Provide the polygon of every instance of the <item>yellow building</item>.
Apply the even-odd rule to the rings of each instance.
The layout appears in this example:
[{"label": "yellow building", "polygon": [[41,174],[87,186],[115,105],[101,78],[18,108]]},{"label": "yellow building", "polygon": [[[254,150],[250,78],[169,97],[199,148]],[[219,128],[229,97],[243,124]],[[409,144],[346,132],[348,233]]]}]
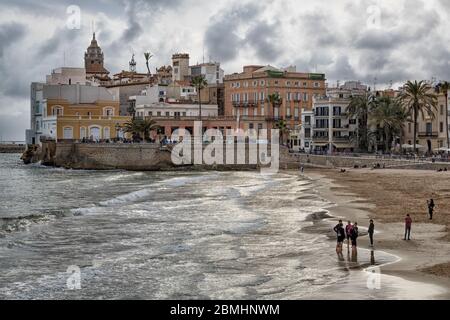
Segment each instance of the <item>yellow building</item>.
[{"label": "yellow building", "polygon": [[42,101],[41,110],[37,111],[41,113],[41,123],[37,124],[41,136],[59,141],[78,141],[83,139],[88,139],[96,141],[104,140],[108,140],[124,136],[122,129],[125,123],[131,119],[127,116],[119,116],[119,101],[114,98],[105,88],[75,85],[60,85],[56,86],[46,86],[46,98]]}]

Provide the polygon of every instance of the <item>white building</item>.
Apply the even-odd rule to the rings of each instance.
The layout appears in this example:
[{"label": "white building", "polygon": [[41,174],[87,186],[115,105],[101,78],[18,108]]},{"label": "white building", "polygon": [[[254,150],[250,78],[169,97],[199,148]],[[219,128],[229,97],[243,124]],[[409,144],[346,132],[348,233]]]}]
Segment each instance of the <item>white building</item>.
[{"label": "white building", "polygon": [[354,136],[356,135],[357,129],[357,120],[348,117],[347,109],[351,101],[352,96],[363,94],[367,91],[367,86],[355,81],[346,83],[338,88],[332,88],[327,90],[326,96],[322,97],[314,97],[312,115],[311,121],[312,125],[312,150],[327,153],[353,151],[356,147]]},{"label": "white building", "polygon": [[221,84],[223,83],[224,75],[224,70],[220,68],[220,63],[216,62],[211,62],[207,63],[204,63],[193,66],[190,67],[191,72],[190,73],[192,77],[197,76],[203,75],[206,80],[208,84],[212,85],[213,84]]},{"label": "white building", "polygon": [[83,85],[87,83],[86,78],[86,70],[83,68],[62,67],[52,70],[51,74],[46,76],[46,84],[56,85],[63,84],[79,84]]},{"label": "white building", "polygon": [[312,150],[312,144],[313,126],[314,112],[311,110],[302,109],[301,118],[301,122],[302,124],[300,130],[300,140],[298,144],[298,151],[302,150],[308,153]]}]

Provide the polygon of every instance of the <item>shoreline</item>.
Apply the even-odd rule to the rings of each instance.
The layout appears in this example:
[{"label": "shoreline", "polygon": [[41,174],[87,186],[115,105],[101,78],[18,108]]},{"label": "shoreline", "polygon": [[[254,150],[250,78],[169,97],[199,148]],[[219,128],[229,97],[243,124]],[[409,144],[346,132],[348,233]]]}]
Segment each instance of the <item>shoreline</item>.
[{"label": "shoreline", "polygon": [[[374,238],[376,247],[372,248],[368,246],[368,236],[364,233],[359,239],[358,247],[364,250],[382,252],[398,257],[400,260],[389,263],[380,266],[382,274],[400,278],[415,283],[428,284],[445,290],[445,292],[431,295],[434,299],[450,299],[450,278],[425,272],[423,270],[449,261],[450,258],[442,258],[442,252],[450,251],[441,251],[441,261],[437,262],[438,249],[450,248],[450,243],[441,241],[445,235],[445,226],[434,224],[424,224],[416,223],[413,230],[413,241],[409,242],[401,240],[404,229],[403,223],[386,222],[377,217],[376,206],[372,201],[361,197],[341,184],[329,173],[337,170],[328,170],[310,169],[304,176],[314,182],[318,182],[316,188],[319,195],[334,205],[326,208],[331,216],[327,220],[335,222],[340,219],[347,221],[358,222],[361,229],[366,229],[370,219],[375,219],[376,231]],[[428,240],[427,248],[419,250],[419,244],[414,239],[419,241]],[[435,236],[429,237],[430,230]]]}]

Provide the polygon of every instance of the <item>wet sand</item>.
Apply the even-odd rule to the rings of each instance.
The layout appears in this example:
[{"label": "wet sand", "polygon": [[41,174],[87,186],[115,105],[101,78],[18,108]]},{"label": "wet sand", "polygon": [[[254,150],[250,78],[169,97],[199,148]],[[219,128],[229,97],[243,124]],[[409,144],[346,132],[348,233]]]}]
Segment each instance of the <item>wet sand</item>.
[{"label": "wet sand", "polygon": [[[450,200],[450,174],[426,171],[406,170],[351,170],[342,174],[338,170],[316,169],[307,171],[306,176],[317,182],[319,194],[334,204],[328,209],[333,217],[332,223],[341,218],[345,221],[358,222],[361,231],[368,227],[369,219],[374,219],[376,227],[375,242],[375,253],[382,252],[399,257],[398,261],[381,266],[384,281],[397,281],[393,286],[405,287],[405,296],[397,298],[417,299],[450,299],[450,245],[448,232],[450,221]],[[414,221],[411,241],[403,241],[405,213],[410,213]],[[426,199],[433,197],[436,202],[436,216],[432,224],[428,219],[427,214]],[[360,250],[369,249],[369,238],[363,235],[359,240]],[[359,299],[358,295],[353,298]]]}]

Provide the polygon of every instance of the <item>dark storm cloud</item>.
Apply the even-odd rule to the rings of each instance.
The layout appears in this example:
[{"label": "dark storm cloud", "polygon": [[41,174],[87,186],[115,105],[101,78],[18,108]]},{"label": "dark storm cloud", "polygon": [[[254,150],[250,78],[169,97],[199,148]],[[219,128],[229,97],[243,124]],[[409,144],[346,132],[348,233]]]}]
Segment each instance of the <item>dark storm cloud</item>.
[{"label": "dark storm cloud", "polygon": [[27,28],[23,25],[18,23],[6,23],[0,25],[0,58],[2,57],[5,49],[11,44],[21,40],[21,38],[25,35],[26,29]]},{"label": "dark storm cloud", "polygon": [[278,58],[281,52],[281,46],[278,39],[279,31],[277,27],[278,22],[271,24],[265,21],[260,21],[250,28],[245,38],[245,43],[251,48],[255,51],[256,56],[267,63],[271,63]]},{"label": "dark storm cloud", "polygon": [[239,33],[239,28],[244,24],[254,20],[260,13],[262,9],[258,4],[247,4],[233,7],[227,11],[219,13],[214,16],[210,19],[210,24],[205,33],[204,42],[210,56],[217,60],[224,62],[232,60],[238,56],[241,45],[245,40],[245,35]]}]

